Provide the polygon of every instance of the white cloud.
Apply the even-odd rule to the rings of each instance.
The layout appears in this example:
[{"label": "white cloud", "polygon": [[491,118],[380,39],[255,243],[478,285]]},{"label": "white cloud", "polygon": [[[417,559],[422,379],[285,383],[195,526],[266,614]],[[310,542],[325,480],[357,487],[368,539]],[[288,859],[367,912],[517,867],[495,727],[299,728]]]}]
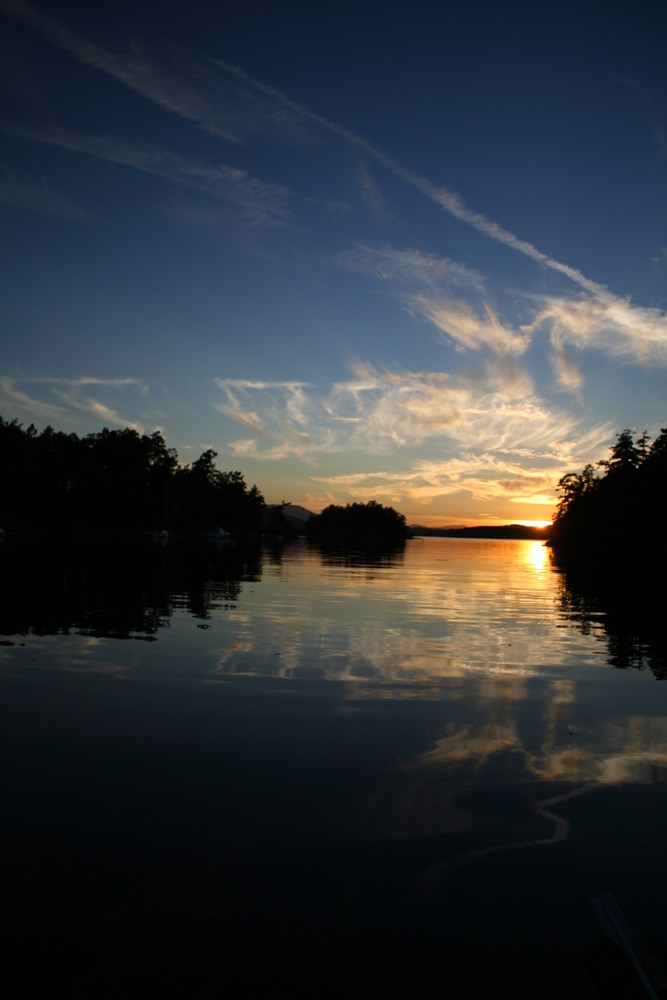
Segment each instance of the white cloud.
[{"label": "white cloud", "polygon": [[524,353],[530,342],[525,331],[517,331],[503,324],[493,309],[487,303],[484,307],[484,316],[480,317],[465,300],[447,300],[435,301],[419,294],[411,300],[412,308],[434,324],[439,331],[454,342],[459,348],[476,351],[486,347],[499,355]]},{"label": "white cloud", "polygon": [[[595,293],[569,297],[521,295],[525,321],[517,326],[505,322],[487,299],[482,277],[465,266],[449,259],[440,259],[414,250],[374,249],[363,247],[340,257],[345,266],[376,278],[411,313],[428,321],[460,351],[488,351],[496,358],[486,366],[489,376],[497,364],[499,380],[509,377],[526,387],[528,376],[518,368],[514,359],[526,353],[541,327],[549,330],[553,371],[563,388],[576,393],[582,388],[583,378],[579,366],[567,348],[600,351],[614,358],[645,363],[667,363],[667,313],[657,308],[632,306],[630,300],[617,297],[598,287]],[[450,294],[455,286],[465,292],[466,298]],[[478,307],[471,304],[471,297],[479,302]]]},{"label": "white cloud", "polygon": [[[374,249],[366,246],[344,254],[338,259],[348,268],[371,276],[382,283],[395,298],[413,315],[427,320],[448,343],[452,343],[459,351],[477,351],[488,349],[498,358],[522,355],[530,344],[532,332],[530,327],[514,328],[503,322],[489,303],[484,301],[485,290],[481,275],[461,263],[445,258],[438,258],[415,249],[399,250],[386,246]],[[480,310],[476,310],[468,300],[451,294],[454,289],[481,300]]]},{"label": "white cloud", "polygon": [[[248,141],[295,144],[328,138],[349,154],[363,197],[381,222],[389,214],[376,173],[388,181],[398,178],[455,219],[573,284],[573,297],[522,297],[523,323],[511,323],[479,273],[465,264],[412,249],[360,246],[336,259],[340,265],[377,280],[413,317],[431,324],[443,344],[475,359],[476,372],[388,370],[359,361],[348,377],[323,388],[296,381],[216,379],[221,398],[216,410],[236,424],[237,437],[227,446],[236,455],[273,461],[294,456],[315,464],[325,455],[392,456],[397,471],[365,473],[347,486],[367,493],[368,484],[423,499],[462,489],[479,497],[527,495],[545,497],[554,476],[600,456],[596,449],[608,442],[612,429],[602,424],[582,438],[576,420],[550,406],[536,394],[527,366],[538,339],[549,333],[554,374],[562,387],[578,394],[584,383],[576,351],[595,350],[617,359],[660,364],[667,362],[667,317],[664,311],[635,306],[466,205],[461,196],[409,170],[360,135],[314,113],[236,67],[221,61],[196,62],[188,53],[163,50],[159,58],[136,46],[118,52],[86,41],[21,0],[0,0],[0,9],[38,30],[61,48],[196,128],[238,146]],[[83,136],[55,128],[5,126],[5,130],[30,140],[76,151],[159,176],[206,194],[250,222],[279,224],[289,218],[289,190],[234,167],[181,156],[152,145],[93,135]],[[110,394],[135,380],[43,380],[47,397],[5,378],[0,389],[19,411],[56,418],[77,410],[117,425],[141,426],[120,416],[126,409]],[[10,195],[17,204],[49,200],[51,192],[23,189],[14,179]],[[338,200],[336,212],[349,211],[349,206]],[[318,190],[311,202],[325,203]],[[424,458],[426,447],[439,458]]]},{"label": "white cloud", "polygon": [[[13,414],[25,415],[24,419],[55,419],[62,423],[71,423],[77,413],[82,412],[113,426],[129,427],[143,433],[142,425],[132,418],[122,416],[116,406],[98,397],[101,392],[107,396],[130,389],[144,396],[148,393],[144,382],[134,378],[116,378],[106,379],[93,376],[84,376],[69,378],[41,376],[14,378],[0,376],[0,409]],[[91,387],[98,390],[97,399],[90,394]],[[57,404],[52,403],[53,396],[58,400]]]},{"label": "white cloud", "polygon": [[274,89],[253,79],[235,67],[222,63],[217,64],[246,84],[254,93],[263,95],[283,106],[292,115],[297,115],[341,138],[417,190],[447,213],[489,238],[519,253],[543,267],[565,277],[585,293],[580,300],[581,309],[595,315],[593,325],[599,327],[599,333],[603,335],[610,329],[612,337],[618,337],[620,354],[631,353],[636,357],[647,357],[645,350],[649,348],[652,356],[658,355],[664,361],[667,324],[667,315],[663,310],[632,307],[629,301],[613,294],[603,285],[587,277],[578,269],[547,255],[529,242],[520,238],[496,222],[468,207],[460,195],[405,168],[392,157],[377,148],[362,136],[311,112]]},{"label": "white cloud", "polygon": [[67,378],[61,377],[35,376],[26,380],[35,383],[47,383],[51,385],[79,387],[92,385],[109,388],[118,388],[133,387],[145,394],[148,390],[145,384],[141,380],[132,377],[116,378],[104,378],[85,375]]},{"label": "white cloud", "polygon": [[224,401],[215,405],[215,409],[224,415],[241,424],[263,440],[263,448],[260,452],[258,439],[240,439],[229,444],[233,454],[259,456],[268,460],[278,460],[294,454],[308,460],[311,442],[310,434],[304,429],[309,424],[311,412],[316,409],[316,402],[307,396],[308,384],[296,381],[271,381],[215,378],[215,383],[224,395]]},{"label": "white cloud", "polygon": [[[577,419],[553,408],[532,394],[522,396],[495,389],[484,391],[461,378],[456,380],[441,372],[382,371],[367,363],[353,364],[349,380],[335,382],[326,393],[304,383],[216,380],[227,400],[218,409],[247,427],[248,398],[261,429],[250,438],[233,441],[233,454],[267,460],[296,456],[316,465],[324,456],[345,455],[356,465],[365,456],[372,461],[366,471],[331,475],[316,473],[309,478],[333,499],[379,496],[396,504],[410,500],[421,504],[462,492],[476,500],[555,504],[554,487],[563,473],[597,458],[611,436],[611,427],[600,425],[582,435]],[[303,426],[289,417],[289,406],[297,398]],[[383,456],[392,456],[388,466],[377,468]]]},{"label": "white cloud", "polygon": [[[429,506],[444,498],[463,495],[477,502],[501,501],[505,503],[537,504],[553,508],[555,504],[555,486],[563,471],[562,461],[556,453],[547,457],[527,459],[482,452],[453,449],[449,457],[440,459],[415,459],[405,468],[398,466],[380,471],[334,475],[312,475],[311,481],[326,489],[332,498],[366,499],[370,496],[380,496],[398,504],[407,503]],[[573,438],[569,445],[572,450],[578,450],[579,443]]]},{"label": "white cloud", "polygon": [[375,217],[382,223],[386,223],[391,216],[385,199],[378,184],[372,175],[366,157],[359,156],[356,163],[356,174],[363,201],[370,209]]},{"label": "white cloud", "polygon": [[[438,437],[466,450],[474,447],[477,452],[511,452],[525,457],[558,456],[558,460],[577,457],[563,445],[573,436],[578,422],[572,417],[556,411],[532,394],[522,395],[496,388],[485,391],[466,378],[455,379],[444,372],[382,371],[369,363],[357,362],[351,366],[351,378],[334,383],[327,391],[307,383],[215,379],[225,398],[216,408],[225,415],[255,431],[258,437],[265,438],[270,451],[279,448],[322,454],[355,450],[374,454],[403,447],[413,447]],[[595,442],[607,441],[611,430],[606,426],[591,433]]]},{"label": "white cloud", "polygon": [[134,429],[140,434],[144,433],[143,427],[138,423],[122,416],[113,408],[107,404],[90,396],[84,397],[78,396],[71,392],[66,392],[54,387],[53,392],[69,408],[81,411],[90,415],[106,424],[118,427]]},{"label": "white cloud", "polygon": [[545,297],[532,325],[534,329],[545,323],[551,330],[552,342],[556,351],[561,345],[569,344],[581,350],[591,348],[603,351],[612,357],[648,363],[652,362],[667,363],[667,314],[656,308],[632,306],[629,300],[607,295],[572,299]]},{"label": "white cloud", "polygon": [[230,441],[228,445],[230,451],[235,457],[248,458],[255,457],[257,452],[257,442],[253,439],[245,439],[247,440]]},{"label": "white cloud", "polygon": [[174,50],[168,67],[160,66],[136,46],[123,52],[115,52],[81,38],[54,19],[41,13],[22,0],[0,0],[0,9],[38,30],[59,47],[71,53],[83,62],[111,76],[161,107],[211,133],[233,142],[241,142],[246,136],[253,135],[265,140],[293,141],[298,137],[306,139],[309,125],[337,137],[408,184],[446,212],[490,238],[565,276],[583,289],[596,295],[607,290],[603,286],[587,278],[577,269],[553,259],[492,220],[468,207],[460,195],[407,169],[362,136],[309,110],[273,87],[253,78],[241,68],[217,59],[204,64],[193,62],[186,52]]},{"label": "white cloud", "polygon": [[17,386],[16,380],[0,375],[0,406],[6,417],[7,413],[25,415],[31,420],[35,418],[54,419],[62,418],[65,413],[65,408],[44,401],[28,394]]},{"label": "white cloud", "polygon": [[381,371],[369,364],[358,362],[352,366],[352,379],[335,383],[323,405],[331,418],[344,418],[348,425],[348,431],[360,444],[365,443],[376,450],[418,442],[443,432],[460,419],[460,408],[467,398],[467,390],[457,388],[451,383],[447,374],[440,372],[407,372]]},{"label": "white cloud", "polygon": [[[256,437],[264,440],[263,451],[257,439],[252,454],[271,459],[295,454],[312,459],[325,455],[353,450],[374,453],[419,442],[442,433],[460,418],[459,407],[468,401],[468,390],[451,385],[446,374],[439,372],[399,372],[381,371],[368,364],[358,362],[352,366],[352,378],[335,383],[326,391],[302,382],[271,382],[215,379],[225,397],[216,407],[220,412],[255,432]],[[246,442],[237,441],[234,446],[237,453],[250,448]]]},{"label": "white cloud", "polygon": [[478,272],[459,262],[446,258],[437,257],[414,248],[400,250],[388,245],[377,247],[362,245],[353,250],[340,254],[339,261],[343,266],[358,273],[366,274],[386,284],[397,298],[407,294],[409,299],[420,293],[441,296],[452,288],[465,288],[483,295],[484,289],[482,276]]},{"label": "white cloud", "polygon": [[584,379],[579,367],[567,352],[556,331],[552,331],[552,342],[551,363],[558,382],[563,388],[576,393],[580,391],[584,383]]},{"label": "white cloud", "polygon": [[[451,216],[498,243],[567,278],[586,294],[565,317],[565,304],[552,302],[543,309],[542,318],[565,322],[574,337],[581,328],[581,313],[588,313],[588,338],[596,333],[616,339],[618,352],[642,356],[665,358],[666,314],[661,310],[634,308],[629,302],[610,293],[605,286],[586,277],[581,271],[548,255],[483,214],[468,207],[460,195],[408,169],[360,135],[313,112],[276,89],[250,76],[241,68],[219,59],[196,63],[188,53],[174,49],[160,64],[136,45],[120,53],[89,42],[21,0],[0,0],[0,9],[35,29],[83,62],[107,74],[164,109],[210,133],[239,144],[249,137],[265,141],[293,142],[307,140],[313,127],[341,140],[359,156],[376,163],[420,193]],[[362,179],[362,189],[371,194],[367,174]],[[438,311],[428,297],[424,301],[434,316]],[[377,187],[373,181],[371,196],[377,200]],[[516,333],[511,342],[519,344]]]},{"label": "white cloud", "polygon": [[440,461],[419,460],[405,471],[399,469],[349,475],[311,476],[311,480],[327,488],[334,497],[343,495],[358,499],[379,494],[397,503],[409,502],[427,505],[445,497],[464,493],[476,501],[488,501],[500,499],[511,502],[554,504],[553,488],[555,480],[550,469],[542,472],[527,471],[515,463],[500,461],[492,456],[471,454]]},{"label": "white cloud", "polygon": [[[70,150],[162,177],[184,186],[195,189],[222,203],[233,207],[246,223],[253,225],[281,224],[289,217],[288,192],[284,186],[263,181],[248,175],[245,171],[222,164],[213,166],[197,159],[184,157],[146,143],[134,143],[111,136],[81,135],[64,129],[40,128],[6,122],[0,125],[3,132],[26,140]],[[45,194],[26,192],[22,193],[29,206],[50,205],[50,210],[62,214],[66,211],[60,195],[49,200]],[[20,191],[12,198],[18,202]],[[211,217],[209,212],[206,217],[210,225]]]},{"label": "white cloud", "polygon": [[190,64],[183,53],[174,54],[173,65],[162,67],[152,60],[145,51],[135,45],[120,53],[86,40],[62,25],[55,19],[41,12],[22,0],[1,0],[0,9],[38,31],[60,48],[71,53],[82,62],[109,75],[162,108],[173,113],[231,141],[238,141],[233,125],[234,116],[233,109],[221,102],[212,100],[211,83],[205,68]]}]

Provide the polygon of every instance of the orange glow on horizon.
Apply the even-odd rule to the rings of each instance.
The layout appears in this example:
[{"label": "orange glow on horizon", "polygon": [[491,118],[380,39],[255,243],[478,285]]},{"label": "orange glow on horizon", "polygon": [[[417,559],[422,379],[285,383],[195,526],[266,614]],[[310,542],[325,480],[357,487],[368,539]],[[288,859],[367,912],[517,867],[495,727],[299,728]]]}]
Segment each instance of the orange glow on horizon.
[{"label": "orange glow on horizon", "polygon": [[530,527],[543,528],[549,527],[552,523],[552,519],[522,519],[493,517],[467,518],[432,515],[421,516],[407,514],[406,519],[408,525],[420,525],[429,529],[445,528],[449,529],[458,528],[465,528],[481,526],[488,527],[503,527],[513,524]]}]

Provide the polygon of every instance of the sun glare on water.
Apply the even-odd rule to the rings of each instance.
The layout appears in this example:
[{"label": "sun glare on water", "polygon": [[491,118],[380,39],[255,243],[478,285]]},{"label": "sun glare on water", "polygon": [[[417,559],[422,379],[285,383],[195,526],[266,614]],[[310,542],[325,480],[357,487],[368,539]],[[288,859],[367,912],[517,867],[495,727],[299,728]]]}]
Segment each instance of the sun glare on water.
[{"label": "sun glare on water", "polygon": [[528,559],[529,564],[534,568],[537,573],[541,573],[546,568],[548,555],[547,550],[543,543],[539,541],[532,542]]}]

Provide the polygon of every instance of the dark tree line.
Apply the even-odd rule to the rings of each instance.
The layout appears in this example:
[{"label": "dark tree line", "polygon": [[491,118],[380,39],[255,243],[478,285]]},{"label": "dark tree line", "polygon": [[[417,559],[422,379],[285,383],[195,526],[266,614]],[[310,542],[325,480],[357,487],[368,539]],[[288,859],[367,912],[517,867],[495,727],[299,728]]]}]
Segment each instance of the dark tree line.
[{"label": "dark tree line", "polygon": [[406,521],[404,516],[390,507],[385,507],[374,500],[365,504],[355,503],[344,506],[330,505],[318,515],[314,516],[307,522],[306,531],[307,537],[312,540],[358,546],[403,544],[406,538]]},{"label": "dark tree line", "polygon": [[5,529],[59,531],[92,529],[105,531],[206,529],[217,526],[240,532],[261,532],[266,503],[256,486],[248,488],[240,471],[220,472],[215,466],[216,452],[207,449],[192,465],[180,465],[176,451],[168,447],[160,432],[141,435],[133,429],[105,430],[82,437],[55,431],[49,426],[40,432],[31,424],[26,430],[15,420],[7,421],[0,417],[0,466],[4,483],[0,492],[0,527]]},{"label": "dark tree line", "polygon": [[667,532],[665,528],[665,498],[667,494],[667,428],[663,428],[654,441],[650,442],[645,431],[636,442],[631,431],[626,429],[620,433],[608,459],[598,462],[596,467],[589,464],[579,473],[568,473],[559,480],[559,502],[550,537],[555,553],[566,563],[596,563],[601,566],[634,563],[653,563],[667,553]]}]

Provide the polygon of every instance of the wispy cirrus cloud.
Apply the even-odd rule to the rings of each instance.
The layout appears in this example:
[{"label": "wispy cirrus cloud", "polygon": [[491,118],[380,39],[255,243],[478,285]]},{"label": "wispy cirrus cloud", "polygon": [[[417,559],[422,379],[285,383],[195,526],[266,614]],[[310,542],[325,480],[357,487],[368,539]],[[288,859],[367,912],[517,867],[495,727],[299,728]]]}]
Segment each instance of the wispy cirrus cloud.
[{"label": "wispy cirrus cloud", "polygon": [[243,170],[222,164],[214,166],[195,158],[182,156],[146,143],[131,142],[111,136],[78,134],[68,130],[50,127],[37,127],[2,121],[0,130],[6,134],[41,144],[74,151],[161,177],[204,193],[209,197],[232,206],[245,222],[254,225],[283,223],[289,216],[289,192],[284,186],[262,181],[249,175]]},{"label": "wispy cirrus cloud", "polygon": [[327,490],[332,499],[343,495],[360,500],[380,494],[399,504],[411,503],[426,507],[446,497],[464,494],[479,502],[502,500],[507,502],[539,504],[552,507],[554,503],[554,476],[558,469],[530,472],[515,464],[493,460],[490,456],[472,454],[443,462],[417,461],[409,471],[390,470],[349,475],[313,475],[310,480]]},{"label": "wispy cirrus cloud", "polygon": [[[584,293],[579,306],[596,314],[604,331],[609,326],[612,337],[635,343],[635,355],[642,341],[647,342],[645,334],[637,340],[638,327],[654,326],[655,346],[663,361],[667,316],[664,311],[638,309],[571,265],[553,258],[492,219],[468,206],[459,194],[411,170],[364,137],[294,101],[281,91],[250,76],[242,68],[220,59],[197,60],[184,51],[170,48],[171,55],[162,52],[159,59],[135,44],[116,51],[83,38],[22,0],[0,0],[0,10],[33,28],[84,63],[108,75],[165,110],[207,132],[237,145],[250,141],[289,143],[317,141],[324,134],[335,137],[354,153],[358,165],[360,157],[388,171],[449,215],[485,236],[565,278]],[[378,187],[365,168],[360,173],[362,189],[378,209],[380,204]],[[578,384],[573,370],[556,351],[556,372],[568,386]],[[515,348],[522,342],[521,334],[503,329],[503,335]],[[429,297],[416,302],[437,317],[436,305]],[[152,169],[156,169],[155,153],[144,152],[144,170],[153,158]],[[543,318],[554,318],[554,304],[542,311]],[[182,179],[185,173],[181,164],[170,168]],[[246,184],[264,184],[248,177]],[[228,183],[230,178],[220,177],[217,182]]]},{"label": "wispy cirrus cloud", "polygon": [[39,376],[14,378],[0,375],[0,409],[32,420],[35,416],[65,424],[76,418],[76,414],[85,413],[96,420],[115,427],[129,427],[143,434],[143,426],[135,419],[122,415],[113,399],[129,390],[144,396],[149,392],[145,383],[135,378],[103,378],[92,376],[82,376],[70,378]]},{"label": "wispy cirrus cloud", "polygon": [[[258,382],[216,379],[225,399],[216,409],[253,433],[232,443],[233,453],[270,461],[292,455],[317,465],[326,455],[400,456],[395,475],[391,474],[392,489],[398,496],[401,481],[411,497],[423,499],[462,489],[458,468],[482,463],[490,482],[500,483],[499,492],[511,492],[522,478],[529,480],[530,495],[543,494],[554,473],[558,479],[570,464],[576,466],[597,457],[601,446],[609,440],[613,429],[604,424],[582,434],[577,419],[548,405],[533,394],[517,395],[494,388],[484,392],[463,377],[456,379],[441,372],[385,371],[360,361],[352,366],[350,378],[333,384],[326,390],[304,383]],[[360,493],[377,483],[375,470],[334,480],[341,487],[356,481]],[[480,496],[493,487],[482,487],[483,476],[478,475],[474,491]],[[436,449],[445,455],[440,462],[424,457]],[[451,487],[442,487],[446,476]]]},{"label": "wispy cirrus cloud", "polygon": [[53,18],[21,0],[0,0],[0,10],[37,31],[61,49],[68,52],[85,64],[110,76],[163,109],[231,142],[240,141],[233,123],[242,124],[248,102],[245,93],[237,102],[216,100],[213,91],[210,68],[183,58],[182,51],[170,62],[161,64],[135,43],[117,51],[83,38]]},{"label": "wispy cirrus cloud", "polygon": [[592,294],[608,293],[606,287],[586,277],[581,271],[546,254],[529,242],[520,238],[497,222],[470,208],[459,194],[442,185],[438,185],[427,178],[402,166],[394,157],[377,147],[363,136],[309,110],[276,89],[253,78],[240,68],[221,60],[215,60],[216,65],[244,84],[255,94],[262,95],[285,110],[290,117],[296,116],[340,138],[419,192],[449,215],[464,223],[490,239],[518,252],[539,264],[565,277],[579,287]]},{"label": "wispy cirrus cloud", "polygon": [[364,439],[372,441],[375,449],[403,446],[443,433],[460,419],[460,409],[467,395],[466,389],[455,386],[445,372],[427,372],[383,371],[367,363],[358,362],[352,365],[352,379],[335,383],[322,405],[331,420],[345,422],[349,434],[361,443]]},{"label": "wispy cirrus cloud", "polygon": [[[609,427],[600,427],[581,433],[576,421],[544,409],[540,415],[540,406],[530,400],[508,412],[500,399],[492,398],[471,408],[456,428],[458,440],[453,436],[447,457],[413,457],[406,468],[398,462],[395,467],[352,474],[312,475],[311,479],[332,503],[342,496],[361,500],[380,495],[398,504],[415,504],[427,508],[444,498],[465,496],[478,503],[528,504],[546,506],[548,515],[555,505],[555,485],[567,468],[580,466],[584,460],[598,454],[600,446],[609,440]],[[504,432],[504,450],[496,451],[496,441],[491,430],[487,441],[479,434],[480,426],[489,424]],[[530,420],[536,425],[529,435],[521,434],[520,424],[527,425]],[[548,426],[555,422],[557,438],[550,435]]]},{"label": "wispy cirrus cloud", "polygon": [[391,213],[377,181],[373,176],[365,157],[357,157],[356,170],[357,179],[363,200],[380,222],[386,223],[390,217]]},{"label": "wispy cirrus cloud", "polygon": [[399,372],[381,371],[369,364],[358,362],[352,365],[352,378],[335,383],[326,390],[301,382],[270,382],[215,379],[225,397],[215,408],[258,435],[252,447],[247,441],[235,442],[236,452],[272,458],[295,454],[315,460],[325,454],[340,453],[350,449],[375,452],[419,442],[441,433],[459,418],[459,405],[468,392],[450,384],[446,374],[439,372]]},{"label": "wispy cirrus cloud", "polygon": [[33,376],[29,377],[29,381],[36,384],[40,383],[55,386],[69,386],[73,387],[94,386],[122,389],[130,387],[138,389],[142,394],[146,394],[148,390],[143,380],[133,377],[105,378],[96,376],[82,375],[83,376],[63,377]]},{"label": "wispy cirrus cloud", "polygon": [[483,348],[487,348],[498,354],[523,354],[529,346],[530,339],[525,330],[516,330],[502,322],[489,304],[484,305],[482,315],[477,314],[470,304],[464,300],[451,300],[435,301],[420,295],[411,300],[413,308],[427,319],[447,338],[460,348],[474,351]]},{"label": "wispy cirrus cloud", "polygon": [[[633,306],[630,301],[601,290],[596,295],[562,296],[514,293],[521,305],[525,320],[519,325],[508,323],[491,304],[481,274],[455,261],[424,254],[419,251],[364,247],[340,256],[344,266],[375,278],[405,308],[432,324],[444,338],[460,351],[491,352],[502,367],[525,353],[542,330],[546,330],[550,339],[553,370],[561,387],[577,393],[583,387],[583,375],[567,348],[598,351],[612,358],[647,363],[667,364],[667,313],[657,308]],[[514,366],[514,375],[526,379],[527,375]]]},{"label": "wispy cirrus cloud", "polygon": [[[219,410],[249,429],[253,421],[259,426],[252,436],[237,440],[232,446],[234,455],[261,460],[296,457],[315,467],[308,477],[313,504],[379,497],[386,501],[425,509],[449,498],[458,503],[463,499],[480,504],[527,504],[543,506],[548,517],[555,504],[555,484],[564,473],[596,459],[614,431],[607,423],[582,431],[579,420],[532,394],[513,394],[492,387],[485,391],[463,377],[455,378],[440,372],[386,371],[360,361],[352,366],[349,379],[333,383],[328,390],[304,383],[216,380],[226,399]],[[317,470],[341,455],[365,459],[365,471],[327,473]],[[292,400],[298,400],[296,419],[287,415]]]},{"label": "wispy cirrus cloud", "polygon": [[129,428],[135,430],[140,434],[144,434],[144,428],[137,422],[121,415],[117,410],[105,403],[90,396],[84,396],[54,388],[53,392],[69,409],[77,410],[86,414],[97,420],[101,420],[105,425],[109,424],[115,427]]},{"label": "wispy cirrus cloud", "polygon": [[68,28],[55,18],[42,12],[23,0],[0,0],[0,11],[16,19],[40,33],[60,49],[68,52],[82,63],[109,76],[162,109],[208,133],[238,146],[250,141],[279,142],[309,141],[316,119],[269,87],[262,88],[241,68],[216,59],[201,60],[181,47],[160,42],[160,55],[151,52],[147,44],[139,44],[136,40],[116,49],[90,41]]},{"label": "wispy cirrus cloud", "polygon": [[190,58],[186,52],[173,50],[174,57],[163,66],[135,45],[116,52],[86,40],[22,0],[0,0],[0,10],[30,26],[85,63],[109,75],[162,108],[210,133],[238,143],[251,136],[266,141],[294,141],[298,136],[305,140],[311,127],[336,137],[416,190],[448,214],[493,240],[564,276],[581,288],[594,295],[607,292],[604,286],[588,278],[579,270],[544,253],[528,241],[521,239],[497,222],[470,208],[459,194],[404,167],[393,157],[377,147],[363,136],[310,110],[277,89],[254,78],[241,68],[223,60],[213,59],[203,64]]},{"label": "wispy cirrus cloud", "polygon": [[[347,268],[373,277],[412,314],[430,322],[446,340],[461,350],[476,351],[486,348],[498,355],[522,355],[530,344],[530,330],[526,328],[516,329],[502,322],[497,313],[485,299],[485,288],[483,278],[478,272],[459,262],[446,258],[438,258],[415,249],[401,250],[386,246],[375,249],[365,246],[341,255],[340,262]],[[471,297],[480,302],[479,311],[469,302]]]},{"label": "wispy cirrus cloud", "polygon": [[399,249],[386,244],[379,247],[360,245],[339,255],[339,263],[350,270],[372,277],[386,285],[391,294],[411,298],[420,293],[440,297],[446,294],[452,294],[454,289],[464,289],[483,296],[485,289],[483,277],[478,271],[452,259],[439,257],[416,248]]},{"label": "wispy cirrus cloud", "polygon": [[303,425],[308,420],[306,391],[311,387],[310,383],[298,381],[277,381],[215,378],[215,383],[223,392],[226,398],[226,404],[220,404],[218,408],[232,416],[237,412],[242,400],[246,398],[253,392],[260,392],[274,399],[276,393],[282,395],[285,400],[285,410],[289,418]]},{"label": "wispy cirrus cloud", "polygon": [[[218,61],[218,65],[253,91],[284,107],[292,116],[296,115],[340,138],[419,192],[445,212],[490,239],[518,253],[568,280],[583,292],[580,303],[603,322],[602,329],[609,323],[614,336],[627,345],[633,344],[634,357],[641,355],[641,346],[651,340],[662,362],[666,343],[667,315],[664,310],[650,310],[634,307],[625,299],[610,292],[604,285],[589,278],[580,270],[545,253],[528,241],[522,239],[495,221],[469,207],[459,194],[403,167],[396,159],[375,146],[362,136],[312,112],[273,88],[253,79],[237,67]],[[580,385],[572,367],[564,364],[561,356],[557,372],[571,389]],[[525,343],[528,325],[520,332],[510,333],[509,340],[515,347]],[[433,314],[437,315],[436,304],[428,297],[422,297],[421,304],[428,306]],[[547,310],[542,310],[542,320],[546,319]],[[450,268],[450,279],[456,271]]]},{"label": "wispy cirrus cloud", "polygon": [[[208,197],[184,199],[184,214],[229,218],[264,226],[296,222],[291,177],[301,183],[309,155],[345,157],[363,202],[382,225],[393,216],[388,191],[419,192],[431,217],[442,218],[431,206],[538,267],[541,279],[558,277],[551,287],[569,288],[571,295],[533,295],[494,288],[481,272],[452,259],[410,248],[359,246],[359,236],[342,235],[354,249],[340,255],[340,241],[327,259],[377,282],[421,326],[428,324],[442,348],[442,361],[409,361],[438,370],[413,371],[357,362],[345,376],[323,387],[300,381],[218,380],[218,413],[233,423],[235,439],[227,446],[233,454],[267,461],[293,458],[315,466],[327,456],[361,456],[369,470],[352,479],[329,477],[325,482],[363,497],[371,487],[422,501],[463,491],[480,499],[545,497],[558,475],[597,457],[614,430],[602,422],[585,436],[576,421],[538,395],[534,382],[543,359],[536,348],[547,345],[556,382],[581,400],[585,368],[577,353],[592,351],[632,363],[667,363],[667,316],[663,310],[638,307],[469,206],[459,194],[410,169],[364,137],[320,115],[226,61],[202,59],[162,42],[154,49],[134,43],[114,47],[87,40],[22,0],[0,0],[0,11],[23,22],[84,65],[102,73],[179,120],[172,136],[188,131],[199,140],[200,156],[184,156],[153,144],[97,134],[84,135],[54,126],[0,125],[17,138],[79,153],[166,179]],[[45,381],[4,380],[0,385],[13,410],[65,421],[78,412],[112,425],[140,427],[141,410],[121,395],[128,384],[90,380]],[[338,180],[341,170],[323,170],[319,159],[311,187],[298,204],[311,210],[301,230],[330,218],[354,218],[355,200]],[[50,191],[18,182],[15,175],[8,189],[15,205],[58,206]],[[213,137],[228,144],[222,164],[213,159]],[[277,145],[288,147],[287,159],[274,168]],[[257,151],[273,143],[271,161]],[[228,164],[233,162],[253,163],[248,171]],[[261,179],[262,170],[282,182]],[[336,222],[336,239],[344,231]]]},{"label": "wispy cirrus cloud", "polygon": [[215,383],[223,394],[223,401],[214,405],[218,411],[254,433],[255,437],[231,442],[231,451],[237,456],[255,456],[260,454],[259,439],[263,442],[262,457],[271,460],[278,460],[294,454],[307,458],[311,443],[311,437],[307,429],[317,404],[308,396],[309,384],[297,381],[272,381],[216,378]]},{"label": "wispy cirrus cloud", "polygon": [[20,415],[27,414],[31,419],[36,416],[46,419],[59,419],[65,414],[65,408],[49,402],[30,394],[20,387],[21,383],[14,379],[4,376],[0,376],[0,409],[6,413],[16,413]]},{"label": "wispy cirrus cloud", "polygon": [[552,341],[555,346],[569,344],[581,350],[592,348],[603,351],[612,357],[646,363],[653,362],[667,364],[667,314],[656,308],[633,306],[629,300],[607,295],[594,298],[584,297],[573,299],[545,297],[532,324],[535,329],[545,324],[551,331]]}]

